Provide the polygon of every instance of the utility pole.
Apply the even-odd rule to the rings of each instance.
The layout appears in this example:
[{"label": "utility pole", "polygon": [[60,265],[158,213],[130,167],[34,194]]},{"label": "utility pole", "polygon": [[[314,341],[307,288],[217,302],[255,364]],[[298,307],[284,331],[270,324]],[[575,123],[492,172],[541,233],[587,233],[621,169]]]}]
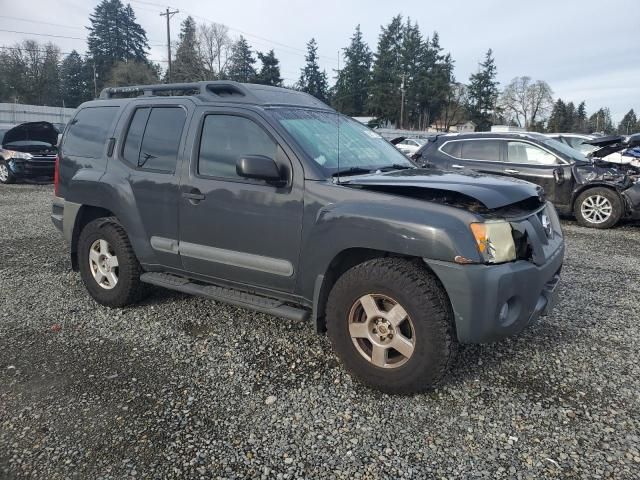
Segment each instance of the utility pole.
[{"label": "utility pole", "polygon": [[400,119],[400,123],[399,128],[402,129],[403,127],[404,108],[405,92],[405,75],[403,72],[402,76],[401,93],[401,102]]},{"label": "utility pole", "polygon": [[170,21],[171,17],[180,12],[177,10],[171,11],[169,7],[167,7],[165,12],[160,14],[160,16],[166,16],[167,38],[167,43],[168,65],[168,76],[167,74],[168,83],[171,83],[171,51],[170,28]]},{"label": "utility pole", "polygon": [[92,66],[93,68],[93,74],[94,94],[94,98],[96,98],[98,97],[97,90],[97,77],[95,61],[94,61]]}]

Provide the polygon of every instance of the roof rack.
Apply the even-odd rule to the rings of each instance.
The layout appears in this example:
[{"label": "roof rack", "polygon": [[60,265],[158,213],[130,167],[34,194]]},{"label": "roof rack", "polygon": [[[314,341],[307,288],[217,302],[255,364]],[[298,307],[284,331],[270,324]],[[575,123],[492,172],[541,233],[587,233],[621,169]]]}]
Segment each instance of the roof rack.
[{"label": "roof rack", "polygon": [[170,95],[181,95],[196,94],[220,97],[227,97],[231,96],[240,97],[246,97],[249,93],[246,87],[237,82],[227,81],[206,81],[186,83],[179,83],[148,85],[141,85],[122,87],[111,87],[103,89],[100,95],[99,99],[111,99],[118,96],[134,95],[153,96],[161,92],[170,92]]},{"label": "roof rack", "polygon": [[179,83],[167,84],[145,85],[141,85],[122,87],[110,87],[103,89],[100,95],[99,99],[111,99],[118,95],[135,94],[142,94],[145,96],[153,96],[158,92],[188,92],[196,91],[199,93],[206,93],[206,87],[207,83],[203,82],[195,82],[191,83]]}]

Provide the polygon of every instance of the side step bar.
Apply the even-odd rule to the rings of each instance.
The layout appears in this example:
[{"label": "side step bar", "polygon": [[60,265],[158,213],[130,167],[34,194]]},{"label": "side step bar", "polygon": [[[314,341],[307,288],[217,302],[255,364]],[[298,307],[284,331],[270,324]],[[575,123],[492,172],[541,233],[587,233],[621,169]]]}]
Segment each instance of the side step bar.
[{"label": "side step bar", "polygon": [[267,314],[297,321],[307,320],[310,314],[308,310],[287,305],[279,300],[260,296],[228,288],[211,285],[205,285],[192,282],[186,278],[171,274],[154,272],[148,272],[141,275],[140,280],[146,283],[189,294],[201,296]]}]

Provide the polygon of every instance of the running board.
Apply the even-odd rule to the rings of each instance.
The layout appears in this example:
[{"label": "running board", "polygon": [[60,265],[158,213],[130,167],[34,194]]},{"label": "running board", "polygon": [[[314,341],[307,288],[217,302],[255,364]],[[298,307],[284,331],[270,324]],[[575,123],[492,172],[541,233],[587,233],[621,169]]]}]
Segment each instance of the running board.
[{"label": "running board", "polygon": [[140,280],[143,282],[189,294],[201,296],[214,300],[234,305],[267,314],[297,321],[308,320],[310,311],[288,305],[279,300],[260,296],[232,289],[211,285],[205,285],[192,282],[187,278],[165,273],[149,272],[141,275]]}]

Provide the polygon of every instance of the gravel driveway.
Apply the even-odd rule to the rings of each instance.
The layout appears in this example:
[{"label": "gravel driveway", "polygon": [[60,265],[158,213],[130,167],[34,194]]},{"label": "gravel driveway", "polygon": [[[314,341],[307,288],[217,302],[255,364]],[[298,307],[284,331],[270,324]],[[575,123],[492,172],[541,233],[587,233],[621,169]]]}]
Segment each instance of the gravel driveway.
[{"label": "gravel driveway", "polygon": [[552,314],[517,337],[494,345],[464,347],[448,382],[436,391],[417,396],[395,397],[372,391],[351,380],[333,355],[327,338],[315,334],[312,324],[287,321],[206,300],[160,290],[136,307],[112,310],[93,303],[70,264],[64,242],[49,220],[51,185],[13,185],[0,188],[0,478],[30,477],[37,478],[311,478],[639,478],[640,465],[640,223],[602,232],[581,228],[571,221],[564,222],[568,246],[560,304]]}]

